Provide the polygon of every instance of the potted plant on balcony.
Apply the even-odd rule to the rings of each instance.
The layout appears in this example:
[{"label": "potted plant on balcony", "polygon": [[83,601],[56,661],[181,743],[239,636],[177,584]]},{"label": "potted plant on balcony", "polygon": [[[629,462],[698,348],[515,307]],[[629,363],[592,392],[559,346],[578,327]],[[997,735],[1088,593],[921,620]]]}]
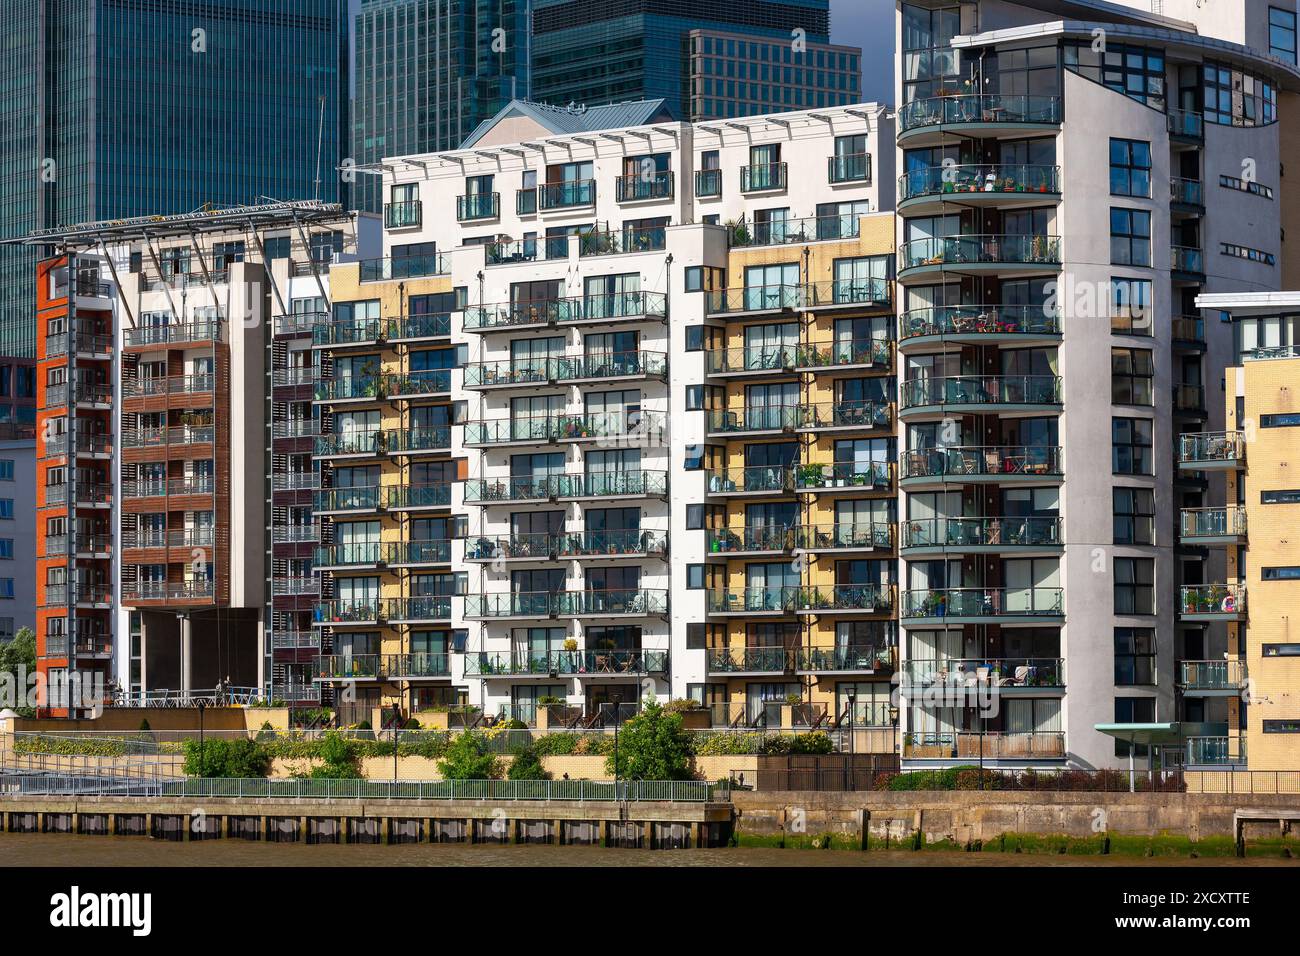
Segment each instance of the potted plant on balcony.
[{"label": "potted plant on balcony", "polygon": [[802,487],[821,487],[823,482],[823,475],[824,465],[815,463],[801,465],[800,475],[800,479]]},{"label": "potted plant on balcony", "polygon": [[745,246],[751,244],[752,238],[747,222],[743,218],[738,220],[729,220],[726,224],[729,246]]}]

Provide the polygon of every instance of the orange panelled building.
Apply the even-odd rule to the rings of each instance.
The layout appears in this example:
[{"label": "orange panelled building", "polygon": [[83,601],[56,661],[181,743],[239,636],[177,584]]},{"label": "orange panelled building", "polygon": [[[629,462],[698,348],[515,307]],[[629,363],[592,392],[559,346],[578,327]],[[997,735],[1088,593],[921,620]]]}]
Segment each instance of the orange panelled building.
[{"label": "orange panelled building", "polygon": [[37,667],[48,689],[38,708],[43,715],[75,716],[91,702],[84,697],[70,702],[59,693],[60,679],[66,675],[100,676],[105,690],[111,677],[113,548],[112,535],[112,488],[113,312],[109,284],[100,281],[98,266],[79,266],[75,255],[64,255],[39,262],[37,270],[37,605]]}]

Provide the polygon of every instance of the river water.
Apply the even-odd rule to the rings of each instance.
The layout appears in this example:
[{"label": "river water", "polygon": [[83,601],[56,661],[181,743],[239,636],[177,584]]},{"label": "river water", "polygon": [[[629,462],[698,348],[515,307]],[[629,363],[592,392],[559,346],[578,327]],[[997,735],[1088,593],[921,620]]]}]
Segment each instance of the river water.
[{"label": "river water", "polygon": [[178,867],[365,866],[421,867],[428,866],[612,866],[835,867],[1036,866],[1147,866],[1247,867],[1300,866],[1299,861],[1267,858],[1139,858],[1120,856],[1063,856],[1047,854],[814,850],[739,848],[646,851],[593,847],[505,846],[437,844],[379,845],[325,845],[281,844],[235,840],[171,843],[150,838],[0,833],[0,867],[58,866],[97,867],[117,866]]}]

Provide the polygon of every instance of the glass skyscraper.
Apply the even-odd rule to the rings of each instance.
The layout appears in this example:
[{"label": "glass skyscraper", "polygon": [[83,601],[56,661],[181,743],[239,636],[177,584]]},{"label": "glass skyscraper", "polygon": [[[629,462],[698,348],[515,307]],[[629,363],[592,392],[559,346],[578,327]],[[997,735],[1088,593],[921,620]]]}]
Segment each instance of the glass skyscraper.
[{"label": "glass skyscraper", "polygon": [[[528,70],[528,0],[363,0],[355,21],[352,159],[359,164],[378,162],[384,157],[454,149],[485,119],[492,117],[514,97],[526,95]],[[379,176],[357,175],[353,196],[357,208],[378,212],[381,204]]]},{"label": "glass skyscraper", "polygon": [[[101,219],[187,212],[203,207],[254,203],[260,198],[344,201],[338,167],[347,130],[347,0],[14,0],[0,19],[0,237],[14,237],[39,229]],[[31,356],[36,348],[32,285],[37,251],[26,247],[0,246],[0,354]]]},{"label": "glass skyscraper", "polygon": [[[574,103],[591,106],[642,98],[663,98],[682,119],[692,120],[850,103],[860,88],[860,50],[829,46],[830,0],[772,0],[763,3],[705,0],[533,0],[532,100],[558,105]],[[831,92],[805,105],[781,87]],[[853,75],[852,90],[835,91],[833,87],[845,73]],[[792,48],[796,36],[807,44],[801,52]],[[807,79],[794,73],[812,69]]]}]

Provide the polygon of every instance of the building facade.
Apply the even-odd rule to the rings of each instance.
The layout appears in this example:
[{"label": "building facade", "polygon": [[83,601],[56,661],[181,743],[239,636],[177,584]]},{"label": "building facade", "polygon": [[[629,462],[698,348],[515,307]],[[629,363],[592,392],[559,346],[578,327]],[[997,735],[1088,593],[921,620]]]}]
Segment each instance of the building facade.
[{"label": "building facade", "polygon": [[[348,97],[346,0],[294,0],[287,2],[217,0],[194,9],[42,0],[14,5],[0,27],[0,74],[5,78],[0,104],[0,238],[15,238],[40,229],[113,218],[189,212],[206,206],[252,203],[264,198],[341,200],[339,175],[334,171],[344,151]],[[36,328],[31,311],[37,250],[20,246],[0,246],[0,355],[35,356]],[[293,89],[292,99],[267,93]]]},{"label": "building facade", "polygon": [[0,643],[10,641],[21,628],[36,628],[36,529],[36,444],[34,436],[19,438],[0,438]]}]

